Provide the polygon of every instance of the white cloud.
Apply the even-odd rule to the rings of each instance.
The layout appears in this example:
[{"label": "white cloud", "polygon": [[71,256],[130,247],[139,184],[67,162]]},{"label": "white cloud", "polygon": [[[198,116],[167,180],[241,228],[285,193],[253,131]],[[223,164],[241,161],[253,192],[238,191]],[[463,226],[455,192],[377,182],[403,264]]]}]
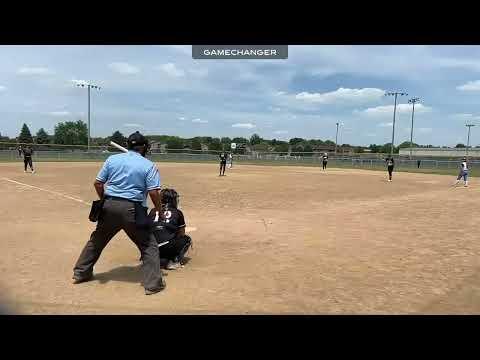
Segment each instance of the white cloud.
[{"label": "white cloud", "polygon": [[237,124],[233,124],[232,127],[236,128],[240,128],[251,129],[256,127],[257,126],[251,123],[235,123]]},{"label": "white cloud", "polygon": [[205,124],[203,123],[208,123],[208,120],[203,120],[199,118],[195,118],[197,119],[193,119],[192,122],[193,123],[200,123]]},{"label": "white cloud", "polygon": [[21,75],[47,75],[52,73],[52,71],[45,67],[22,67],[18,69],[17,73]]},{"label": "white cloud", "polygon": [[275,93],[275,96],[281,96],[287,94],[283,91],[279,91]]},{"label": "white cloud", "polygon": [[285,130],[277,130],[273,132],[276,134],[286,134],[289,132]]},{"label": "white cloud", "polygon": [[380,123],[376,126],[381,127],[391,127],[393,126],[393,122],[389,122],[387,123]]},{"label": "white cloud", "polygon": [[89,83],[85,80],[72,79],[71,81],[76,85],[88,85]]},{"label": "white cloud", "polygon": [[373,88],[352,89],[346,88],[340,88],[334,91],[322,93],[316,93],[302,92],[296,95],[295,99],[313,103],[326,104],[330,104],[338,102],[369,102],[373,101],[378,100],[384,96],[385,92],[384,90]]},{"label": "white cloud", "polygon": [[5,86],[1,86],[0,84],[0,92],[5,91],[7,88]]},{"label": "white cloud", "polygon": [[53,112],[49,112],[48,114],[54,116],[60,116],[58,117],[65,116],[69,116],[71,113],[68,111],[51,111]]},{"label": "white cloud", "polygon": [[414,129],[417,131],[421,133],[427,134],[425,133],[430,133],[434,130],[431,128],[417,128],[419,129]]},{"label": "white cloud", "polygon": [[179,117],[178,119],[182,121],[185,121],[187,119],[184,117]]},{"label": "white cloud", "polygon": [[163,72],[172,77],[181,77],[185,76],[185,71],[179,68],[173,63],[167,63],[155,67],[155,69],[159,70]]},{"label": "white cloud", "polygon": [[142,128],[143,126],[142,124],[132,123],[127,123],[123,124],[124,127],[133,128]]},{"label": "white cloud", "polygon": [[[373,117],[391,115],[393,117],[394,105],[385,105],[383,106],[379,106],[362,110],[355,110],[354,113],[357,114],[369,116]],[[404,114],[411,113],[412,109],[412,104],[397,104],[396,110],[397,114]],[[415,113],[422,113],[431,112],[432,108],[419,103],[415,105]]]},{"label": "white cloud", "polygon": [[480,120],[480,116],[469,113],[461,113],[457,114],[453,114],[449,116],[454,119],[463,121],[467,122],[474,121],[478,121]]},{"label": "white cloud", "polygon": [[108,66],[111,70],[121,74],[136,74],[140,72],[140,69],[128,63],[124,62],[115,62],[108,64]]},{"label": "white cloud", "polygon": [[470,81],[465,84],[461,85],[456,87],[457,90],[464,91],[480,91],[480,80],[475,80],[477,81]]}]

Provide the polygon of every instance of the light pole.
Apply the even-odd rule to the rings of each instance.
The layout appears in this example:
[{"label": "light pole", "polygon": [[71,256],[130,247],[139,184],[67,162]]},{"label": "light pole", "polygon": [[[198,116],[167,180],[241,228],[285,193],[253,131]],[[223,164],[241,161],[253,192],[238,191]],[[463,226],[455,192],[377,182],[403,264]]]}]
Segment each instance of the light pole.
[{"label": "light pole", "polygon": [[335,155],[337,155],[337,148],[338,134],[339,128],[339,124],[337,121],[336,126],[336,134],[335,149]]},{"label": "light pole", "polygon": [[393,156],[394,148],[395,125],[396,115],[397,95],[403,96],[407,96],[409,94],[402,92],[388,92],[384,94],[386,95],[384,96],[394,96],[395,101],[394,104],[393,120],[392,127],[392,139],[390,155]]},{"label": "light pole", "polygon": [[413,139],[414,117],[415,103],[417,103],[420,99],[417,97],[410,99],[408,102],[412,104],[412,112],[411,123],[411,127],[410,146],[410,160],[412,159],[412,155]]},{"label": "light pole", "polygon": [[468,157],[468,151],[470,143],[470,135],[471,127],[472,127],[476,126],[473,124],[466,124],[466,127],[468,127],[468,133],[467,142],[466,153],[466,157]]},{"label": "light pole", "polygon": [[83,83],[77,83],[76,86],[81,87],[87,87],[88,101],[88,131],[87,148],[87,152],[91,151],[90,150],[91,135],[90,117],[91,119],[90,112],[90,89],[95,89],[99,90],[102,88],[98,86],[89,83],[85,83],[81,82]]}]

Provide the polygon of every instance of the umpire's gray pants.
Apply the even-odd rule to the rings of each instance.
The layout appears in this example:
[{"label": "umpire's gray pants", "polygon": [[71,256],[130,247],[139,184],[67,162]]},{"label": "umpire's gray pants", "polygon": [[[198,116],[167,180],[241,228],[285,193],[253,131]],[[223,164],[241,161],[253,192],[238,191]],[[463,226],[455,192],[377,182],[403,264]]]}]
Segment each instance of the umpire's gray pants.
[{"label": "umpire's gray pants", "polygon": [[156,290],[162,287],[162,275],[160,265],[159,252],[157,242],[148,229],[138,229],[135,223],[135,205],[131,202],[113,199],[106,199],[104,205],[102,213],[95,229],[80,255],[74,268],[74,278],[79,279],[84,279],[93,275],[93,268],[103,250],[108,243],[120,230],[124,230],[129,237],[137,246],[140,249],[143,261],[142,269],[143,273],[143,286],[148,290]]}]

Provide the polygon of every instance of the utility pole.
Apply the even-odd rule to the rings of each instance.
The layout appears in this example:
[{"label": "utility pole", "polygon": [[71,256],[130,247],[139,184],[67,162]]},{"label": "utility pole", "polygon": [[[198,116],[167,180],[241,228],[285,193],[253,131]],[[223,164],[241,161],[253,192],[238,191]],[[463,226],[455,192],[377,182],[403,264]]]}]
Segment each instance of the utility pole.
[{"label": "utility pole", "polygon": [[339,128],[339,124],[337,121],[336,126],[336,134],[335,149],[335,155],[337,154],[337,150],[338,134]]},{"label": "utility pole", "polygon": [[467,145],[466,150],[466,157],[468,157],[468,151],[470,143],[470,134],[471,128],[475,126],[474,124],[466,124],[466,127],[468,127]]},{"label": "utility pole", "polygon": [[386,95],[384,96],[394,96],[394,110],[393,114],[392,133],[392,138],[390,155],[393,156],[394,148],[395,125],[396,115],[397,97],[398,95],[402,96],[406,96],[409,94],[402,92],[388,92],[384,94]]},{"label": "utility pole", "polygon": [[411,127],[410,146],[410,161],[412,158],[413,138],[414,121],[414,117],[415,103],[417,103],[420,99],[417,97],[411,98],[408,102],[412,104],[412,108]]},{"label": "utility pole", "polygon": [[81,82],[83,83],[77,83],[76,86],[81,87],[87,87],[88,105],[88,134],[87,145],[87,149],[88,153],[90,151],[91,135],[91,127],[90,123],[91,117],[91,113],[90,109],[91,107],[90,94],[90,90],[93,89],[99,90],[102,88],[98,86],[89,83],[85,83]]}]

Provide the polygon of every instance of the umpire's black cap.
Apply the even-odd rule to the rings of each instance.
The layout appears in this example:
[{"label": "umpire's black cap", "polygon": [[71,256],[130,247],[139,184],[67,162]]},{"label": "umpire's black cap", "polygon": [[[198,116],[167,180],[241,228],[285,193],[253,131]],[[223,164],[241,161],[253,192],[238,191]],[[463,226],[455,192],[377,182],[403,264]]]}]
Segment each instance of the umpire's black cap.
[{"label": "umpire's black cap", "polygon": [[148,139],[140,133],[137,130],[136,132],[130,135],[127,140],[127,145],[129,149],[132,149],[136,147],[147,146],[148,146]]}]

